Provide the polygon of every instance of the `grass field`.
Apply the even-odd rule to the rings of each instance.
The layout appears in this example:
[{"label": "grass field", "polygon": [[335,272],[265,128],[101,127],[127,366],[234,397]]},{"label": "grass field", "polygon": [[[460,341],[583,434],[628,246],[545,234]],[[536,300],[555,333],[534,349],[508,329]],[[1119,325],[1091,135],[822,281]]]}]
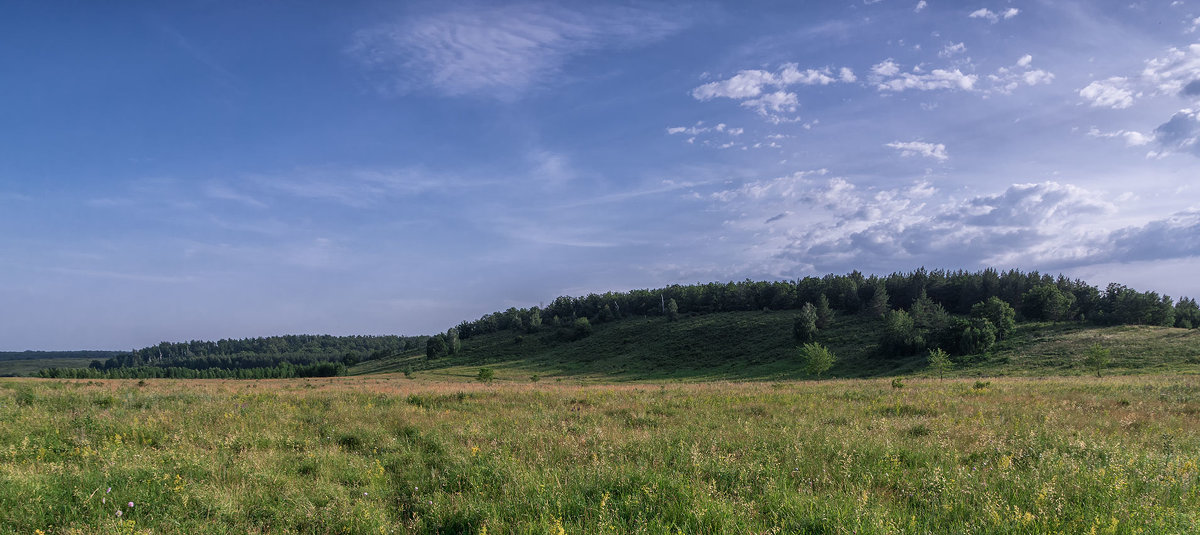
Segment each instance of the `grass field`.
[{"label": "grass field", "polygon": [[815,382],[596,385],[427,382],[424,371],[411,380],[398,376],[262,381],[66,381],[0,378],[0,533],[741,533],[1200,533],[1200,377],[1192,375],[989,379],[990,384],[961,380],[911,379],[900,389],[886,379]]}]

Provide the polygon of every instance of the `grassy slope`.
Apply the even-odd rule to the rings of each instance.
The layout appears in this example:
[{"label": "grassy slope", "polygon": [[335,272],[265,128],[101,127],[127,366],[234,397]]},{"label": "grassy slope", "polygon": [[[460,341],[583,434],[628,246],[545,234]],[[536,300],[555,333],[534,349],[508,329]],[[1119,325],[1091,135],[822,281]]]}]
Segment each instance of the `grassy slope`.
[{"label": "grassy slope", "polygon": [[[471,378],[480,366],[493,367],[500,378],[524,379],[535,373],[543,376],[587,380],[770,380],[804,378],[791,336],[793,312],[736,312],[686,317],[672,323],[660,318],[636,318],[597,326],[593,336],[573,342],[561,340],[554,331],[522,335],[519,342],[512,331],[465,339],[461,354],[428,363],[421,354],[368,362],[351,369],[352,373],[396,372],[408,368],[443,378]],[[1200,331],[1140,326],[1101,327],[1073,324],[1023,324],[991,354],[962,358],[953,374],[967,376],[1036,375],[1073,375],[1087,372],[1079,363],[1083,350],[1097,341],[1112,349],[1112,373],[1175,372],[1200,372]],[[881,321],[860,316],[844,316],[819,335],[819,341],[832,349],[841,359],[829,374],[838,377],[877,377],[921,372],[926,362],[923,356],[887,360],[872,356]]]}]

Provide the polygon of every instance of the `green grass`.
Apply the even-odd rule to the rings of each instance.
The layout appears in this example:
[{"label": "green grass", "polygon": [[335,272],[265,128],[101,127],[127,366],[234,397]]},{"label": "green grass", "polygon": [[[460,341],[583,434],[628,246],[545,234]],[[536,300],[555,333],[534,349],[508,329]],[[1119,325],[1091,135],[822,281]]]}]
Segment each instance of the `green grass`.
[{"label": "green grass", "polygon": [[[588,382],[637,381],[785,380],[807,378],[791,335],[794,312],[733,312],[684,317],[673,323],[661,318],[634,318],[596,326],[594,334],[579,341],[566,341],[553,329],[520,334],[509,331],[473,337],[464,341],[462,353],[432,361],[416,354],[368,362],[352,368],[352,373],[424,370],[433,376],[451,380],[473,377],[481,365],[493,368],[501,379],[524,380],[535,373],[546,378]],[[1081,365],[1083,350],[1098,340],[1113,351],[1112,365],[1105,373],[1200,373],[1200,330],[1136,326],[1102,327],[1072,323],[1026,323],[988,354],[958,357],[950,376],[1043,375],[1075,375],[1089,372]],[[831,348],[840,359],[827,376],[846,378],[885,377],[925,372],[926,357],[882,358],[874,355],[880,321],[862,316],[841,316],[817,336],[817,341]]]},{"label": "green grass", "polygon": [[1197,533],[1200,527],[1200,376],[1165,376],[997,378],[977,389],[970,380],[909,379],[904,389],[891,388],[887,379],[812,382],[595,385],[432,383],[395,376],[269,381],[99,381],[0,379],[0,533],[414,533],[1045,533]]}]

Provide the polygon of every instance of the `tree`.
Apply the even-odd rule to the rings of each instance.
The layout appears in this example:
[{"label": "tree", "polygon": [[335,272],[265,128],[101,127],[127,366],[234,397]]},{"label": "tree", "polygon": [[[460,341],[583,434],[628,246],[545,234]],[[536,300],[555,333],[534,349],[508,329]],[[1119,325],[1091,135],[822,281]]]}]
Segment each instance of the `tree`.
[{"label": "tree", "polygon": [[448,354],[457,354],[461,349],[462,344],[457,329],[451,328],[446,332],[445,337]]},{"label": "tree", "polygon": [[1110,355],[1110,350],[1097,342],[1088,348],[1085,352],[1085,356],[1083,364],[1094,371],[1097,377],[1101,377],[1103,368],[1108,366]]},{"label": "tree", "polygon": [[818,297],[816,305],[817,323],[818,329],[825,329],[829,327],[832,321],[834,313],[830,306],[828,297],[822,292]]},{"label": "tree", "polygon": [[930,350],[927,358],[928,368],[936,372],[941,380],[944,376],[945,371],[952,369],[953,365],[947,353],[943,350],[939,348],[935,348]]},{"label": "tree", "polygon": [[796,317],[794,321],[793,332],[794,338],[797,342],[806,343],[814,341],[818,328],[817,326],[818,318],[815,307],[810,303],[805,303]]},{"label": "tree", "polygon": [[432,360],[445,355],[449,349],[443,334],[438,334],[429,338],[426,345],[426,353],[427,359]]},{"label": "tree", "polygon": [[836,355],[826,347],[820,344],[814,342],[804,344],[799,350],[805,365],[805,368],[808,373],[816,376],[818,380],[824,372],[829,370],[833,366],[837,359]]},{"label": "tree", "polygon": [[868,302],[866,310],[868,314],[874,317],[882,318],[885,313],[890,310],[890,304],[889,297],[886,288],[882,281],[875,285],[873,294]]},{"label": "tree", "polygon": [[493,380],[495,375],[493,370],[485,367],[486,368],[480,368],[476,378],[479,382],[487,384],[491,383]]},{"label": "tree", "polygon": [[883,355],[894,356],[905,356],[915,354],[925,348],[925,340],[917,330],[912,317],[906,312],[902,310],[894,310],[888,312],[884,317],[884,326],[881,334],[880,345],[880,351]]},{"label": "tree", "polygon": [[959,332],[957,339],[952,347],[957,347],[958,354],[967,355],[984,353],[995,344],[997,330],[987,318],[972,318],[968,320],[957,319]]},{"label": "tree", "polygon": [[542,324],[542,320],[541,316],[540,311],[537,307],[533,307],[530,312],[530,316],[528,324],[528,329],[530,333],[540,330]]},{"label": "tree", "polygon": [[1074,294],[1062,292],[1057,286],[1050,284],[1042,284],[1026,292],[1022,297],[1022,313],[1026,318],[1037,321],[1060,321],[1071,318],[1070,310],[1075,300]]},{"label": "tree", "polygon": [[673,298],[666,303],[666,316],[669,321],[676,321],[678,318],[678,305],[675,299]]},{"label": "tree", "polygon": [[972,306],[970,315],[975,318],[987,319],[994,326],[997,339],[1002,339],[1015,329],[1015,310],[1005,301],[993,296]]},{"label": "tree", "polygon": [[576,318],[574,323],[573,338],[577,340],[584,338],[592,334],[593,330],[590,322],[586,317]]},{"label": "tree", "polygon": [[1198,306],[1196,300],[1184,297],[1180,299],[1175,306],[1175,326],[1182,328],[1195,328],[1200,327],[1200,306]]}]

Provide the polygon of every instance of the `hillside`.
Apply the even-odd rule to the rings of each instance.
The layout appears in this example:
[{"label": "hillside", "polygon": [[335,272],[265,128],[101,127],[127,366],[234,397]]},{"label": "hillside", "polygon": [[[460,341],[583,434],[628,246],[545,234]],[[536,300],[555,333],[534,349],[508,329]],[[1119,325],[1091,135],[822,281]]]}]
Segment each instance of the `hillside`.
[{"label": "hillside", "polygon": [[[631,318],[595,326],[593,334],[580,340],[565,340],[554,328],[531,334],[507,331],[478,335],[462,341],[462,349],[455,355],[429,360],[423,355],[408,355],[367,362],[350,368],[351,374],[411,371],[439,377],[473,377],[481,366],[493,368],[499,377],[526,380],[535,373],[541,377],[625,381],[650,380],[769,380],[805,378],[792,336],[794,311],[773,312],[730,312],[685,316],[673,322],[661,317]],[[954,374],[968,376],[1039,375],[1069,375],[1087,373],[1080,363],[1084,349],[1097,342],[1112,350],[1110,373],[1200,372],[1200,330],[1146,326],[1119,326],[1099,327],[1076,322],[1052,323],[1019,323],[1015,332],[986,354],[957,356]],[[835,377],[890,376],[921,372],[926,365],[925,356],[890,358],[875,355],[882,320],[856,314],[837,316],[829,328],[821,331],[816,340],[834,350],[840,361],[828,374]]]}]

